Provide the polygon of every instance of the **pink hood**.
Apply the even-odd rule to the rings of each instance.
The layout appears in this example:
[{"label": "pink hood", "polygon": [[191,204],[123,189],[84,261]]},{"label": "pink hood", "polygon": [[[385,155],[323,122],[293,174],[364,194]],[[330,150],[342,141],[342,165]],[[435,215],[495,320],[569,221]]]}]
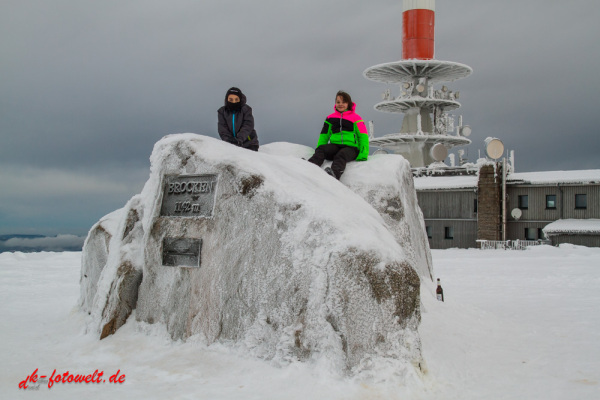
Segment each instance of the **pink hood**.
[{"label": "pink hood", "polygon": [[330,114],[327,118],[342,118],[357,124],[359,132],[367,134],[366,126],[362,120],[362,117],[355,112],[356,107],[356,103],[352,103],[350,109],[345,111],[341,113],[336,109],[334,104],[334,113]]}]

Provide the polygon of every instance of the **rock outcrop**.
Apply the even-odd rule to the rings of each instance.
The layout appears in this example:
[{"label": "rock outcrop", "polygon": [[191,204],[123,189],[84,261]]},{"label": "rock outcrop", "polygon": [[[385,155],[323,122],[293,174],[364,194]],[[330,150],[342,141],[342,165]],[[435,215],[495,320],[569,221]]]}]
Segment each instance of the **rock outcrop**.
[{"label": "rock outcrop", "polygon": [[[425,228],[423,214],[418,203],[412,175],[408,161],[401,156],[390,154],[371,155],[367,162],[353,162],[348,164],[345,172],[340,179],[342,183],[365,200],[382,216],[387,227],[402,247],[411,263],[422,278],[433,281],[432,260]],[[282,142],[277,142],[262,146],[260,151],[269,154],[287,155],[292,157],[308,159],[314,153],[314,149],[301,145]]]},{"label": "rock outcrop", "polygon": [[[80,306],[89,313],[89,328],[103,338],[123,325],[134,307],[138,321],[164,324],[174,340],[197,335],[209,343],[217,341],[243,346],[254,355],[282,363],[297,360],[324,360],[342,371],[357,371],[372,357],[394,358],[415,366],[421,363],[420,344],[417,329],[420,320],[419,301],[420,278],[430,279],[431,260],[409,170],[400,159],[376,159],[371,163],[354,163],[345,171],[348,187],[301,158],[248,151],[208,137],[186,134],[167,136],[156,144],[151,159],[151,175],[141,194],[136,196],[122,209],[106,217],[93,227],[84,246]],[[397,184],[382,190],[379,174],[393,174]]]}]

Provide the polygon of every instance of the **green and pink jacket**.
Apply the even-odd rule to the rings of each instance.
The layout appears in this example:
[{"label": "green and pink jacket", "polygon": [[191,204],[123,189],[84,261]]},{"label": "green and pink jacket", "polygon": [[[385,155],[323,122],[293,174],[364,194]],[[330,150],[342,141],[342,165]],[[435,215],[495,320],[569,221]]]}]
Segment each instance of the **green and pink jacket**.
[{"label": "green and pink jacket", "polygon": [[355,113],[356,105],[357,104],[353,103],[350,109],[341,113],[334,108],[334,112],[327,117],[324,123],[318,142],[317,147],[326,144],[330,143],[355,147],[359,148],[359,153],[356,159],[358,161],[367,160],[369,152],[369,140],[365,124],[361,117]]}]

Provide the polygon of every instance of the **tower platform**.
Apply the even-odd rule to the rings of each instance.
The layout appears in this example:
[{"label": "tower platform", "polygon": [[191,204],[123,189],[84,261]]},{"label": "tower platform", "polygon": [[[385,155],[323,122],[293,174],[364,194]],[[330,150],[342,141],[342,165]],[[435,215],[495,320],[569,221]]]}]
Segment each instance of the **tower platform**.
[{"label": "tower platform", "polygon": [[430,111],[436,107],[440,107],[447,111],[458,109],[461,105],[457,101],[446,99],[438,99],[426,97],[416,97],[400,98],[393,100],[380,102],[373,107],[378,111],[393,113],[403,113],[412,108],[417,108]]},{"label": "tower platform", "polygon": [[444,82],[449,82],[469,76],[473,72],[472,68],[464,64],[454,62],[437,60],[404,60],[380,64],[367,68],[363,73],[364,77],[370,80],[386,83],[397,83],[397,84],[417,78],[427,78],[431,83]]}]

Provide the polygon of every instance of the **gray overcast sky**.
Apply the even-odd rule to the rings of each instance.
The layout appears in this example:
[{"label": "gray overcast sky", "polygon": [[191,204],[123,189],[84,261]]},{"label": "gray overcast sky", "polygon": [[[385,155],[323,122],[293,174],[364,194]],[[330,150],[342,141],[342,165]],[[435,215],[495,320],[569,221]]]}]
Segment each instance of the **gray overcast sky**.
[{"label": "gray overcast sky", "polygon": [[[399,131],[402,117],[374,111],[373,107],[388,86],[396,96],[399,88],[365,80],[361,73],[369,66],[401,59],[402,0],[202,0],[114,0],[92,1],[70,0],[0,0],[0,233],[84,234],[103,215],[123,206],[130,197],[140,191],[148,175],[149,157],[155,142],[168,133],[191,132],[216,137],[216,114],[230,85],[242,88],[253,108],[261,144],[284,141],[314,146],[325,116],[332,110],[335,92],[340,88],[350,92],[363,119],[374,120],[376,136]],[[456,111],[474,129],[467,155],[474,162],[486,136],[499,137],[508,149],[515,149],[517,171],[600,168],[598,114],[600,84],[600,2],[593,0],[506,0],[502,1],[438,0],[436,6],[436,59],[465,63],[475,69],[471,77],[448,84],[452,90],[460,90],[462,108]]]}]

